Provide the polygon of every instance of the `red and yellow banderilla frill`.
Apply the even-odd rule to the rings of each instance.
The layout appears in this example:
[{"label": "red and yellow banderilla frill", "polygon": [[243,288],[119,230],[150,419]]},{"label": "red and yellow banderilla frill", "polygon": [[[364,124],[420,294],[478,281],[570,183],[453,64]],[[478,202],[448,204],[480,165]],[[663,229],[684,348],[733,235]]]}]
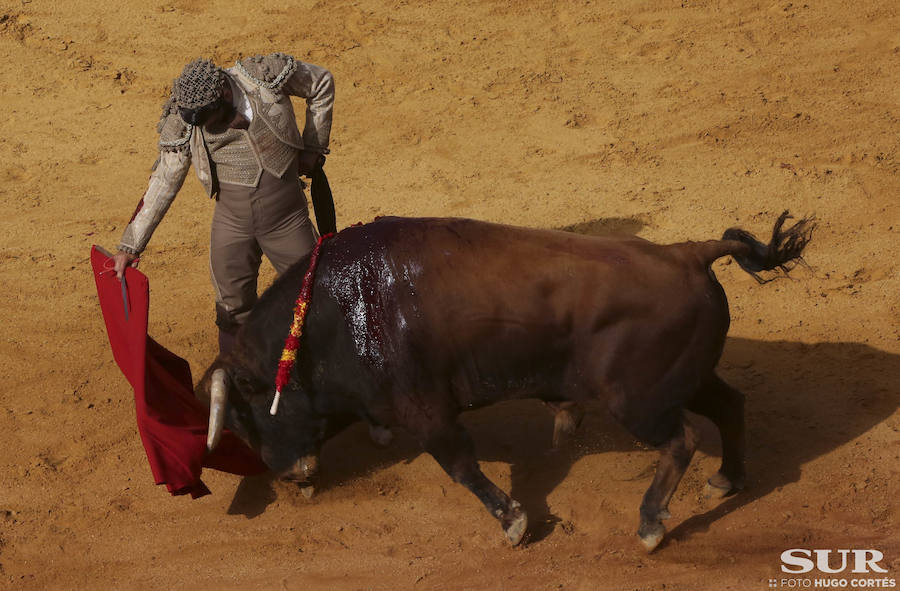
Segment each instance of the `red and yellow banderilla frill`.
[{"label": "red and yellow banderilla frill", "polygon": [[329,233],[320,237],[312,252],[308,268],[304,276],[300,292],[295,306],[292,324],[279,361],[275,385],[275,396],[270,411],[270,415],[276,415],[282,391],[289,381],[291,372],[296,359],[305,318],[310,303],[312,287],[319,256],[323,242],[335,234]]}]

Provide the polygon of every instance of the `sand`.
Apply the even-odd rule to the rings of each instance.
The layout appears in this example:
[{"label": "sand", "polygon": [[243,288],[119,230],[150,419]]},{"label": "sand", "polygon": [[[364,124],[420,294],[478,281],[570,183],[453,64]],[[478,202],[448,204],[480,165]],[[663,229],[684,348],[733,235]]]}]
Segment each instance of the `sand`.
[{"label": "sand", "polygon": [[[705,0],[647,1],[294,1],[255,3],[168,0],[101,2],[20,0],[0,7],[2,118],[0,125],[0,311],[3,319],[0,353],[0,587],[15,589],[769,589],[769,578],[781,579],[781,552],[791,548],[878,548],[889,578],[900,578],[900,279],[898,275],[900,22],[895,2]],[[309,502],[292,485],[207,471],[203,477],[214,493],[198,501],[172,497],[153,483],[136,428],[132,392],[111,359],[88,261],[91,244],[113,248],[145,187],[155,152],[155,124],[172,79],[191,58],[207,55],[228,66],[238,57],[281,50],[332,70],[338,85],[329,171],[340,228],[381,215],[456,216],[591,234],[626,231],[659,242],[714,238],[734,224],[765,236],[781,210],[818,215],[819,227],[805,257],[812,268],[760,286],[727,258],[713,265],[731,302],[732,326],[719,372],[747,395],[749,486],[744,493],[719,502],[702,497],[704,479],[717,469],[719,444],[711,430],[672,502],[667,543],[648,556],[636,539],[637,508],[657,459],[598,408],[591,408],[581,431],[559,453],[549,453],[552,418],[535,402],[498,406],[465,416],[486,474],[522,502],[532,521],[528,542],[512,549],[481,504],[402,434],[388,450],[372,448],[363,429],[354,427],[325,446],[321,492]],[[216,354],[213,297],[207,274],[207,243],[212,208],[193,172],[145,252],[141,268],[151,279],[151,336],[190,361],[197,377]]]}]

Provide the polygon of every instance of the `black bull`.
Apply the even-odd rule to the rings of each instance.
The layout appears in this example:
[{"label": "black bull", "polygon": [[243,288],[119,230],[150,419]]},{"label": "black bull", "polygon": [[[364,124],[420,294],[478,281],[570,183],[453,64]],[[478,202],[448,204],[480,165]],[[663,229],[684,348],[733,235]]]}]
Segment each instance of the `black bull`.
[{"label": "black bull", "polygon": [[513,545],[521,540],[528,523],[523,509],[481,473],[469,436],[456,419],[460,412],[508,399],[539,398],[558,410],[557,431],[571,426],[580,402],[598,398],[631,434],[661,451],[656,474],[640,505],[639,537],[650,551],[662,540],[668,504],[698,444],[698,433],[685,418],[684,409],[709,417],[722,433],[722,465],[709,482],[711,490],[725,495],[741,489],[745,481],[743,396],[715,374],[730,322],[726,296],[709,266],[716,258],[731,254],[748,273],[779,268],[799,259],[815,224],[808,218],[783,231],[786,212],[777,220],[769,245],[738,228],[726,231],[722,240],[657,245],[636,237],[588,237],[562,232],[516,228],[468,220],[382,218],[373,223],[345,229],[323,245],[297,361],[277,414],[270,415],[275,373],[308,260],[297,263],[264,293],[240,332],[233,350],[213,363],[197,386],[196,396],[211,402],[210,445],[214,446],[223,423],[255,449],[274,472],[313,485],[321,443],[354,421],[362,420],[377,428],[405,428],[454,480],[470,489],[499,521]]}]

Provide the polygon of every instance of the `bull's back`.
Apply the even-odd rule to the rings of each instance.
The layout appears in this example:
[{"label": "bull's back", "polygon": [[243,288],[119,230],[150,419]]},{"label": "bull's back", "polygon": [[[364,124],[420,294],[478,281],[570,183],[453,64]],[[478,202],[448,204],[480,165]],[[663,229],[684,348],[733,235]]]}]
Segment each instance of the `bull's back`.
[{"label": "bull's back", "polygon": [[[445,326],[456,332],[462,327],[487,321],[571,329],[602,324],[606,316],[618,317],[624,314],[652,315],[687,304],[697,286],[706,286],[707,280],[698,269],[687,265],[679,251],[632,236],[589,237],[561,231],[522,228],[461,219],[398,220],[398,239],[387,251],[397,273],[396,282],[421,296],[420,302],[428,305],[430,326]],[[676,296],[667,298],[653,297],[664,293]]]}]

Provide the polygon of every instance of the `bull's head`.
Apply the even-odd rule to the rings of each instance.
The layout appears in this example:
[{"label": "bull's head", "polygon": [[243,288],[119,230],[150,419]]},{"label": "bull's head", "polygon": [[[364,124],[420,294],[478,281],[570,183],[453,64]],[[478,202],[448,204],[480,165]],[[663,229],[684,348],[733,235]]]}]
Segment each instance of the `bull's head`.
[{"label": "bull's head", "polygon": [[301,389],[284,391],[277,416],[269,413],[273,395],[273,387],[239,365],[217,360],[206,372],[194,391],[197,398],[209,403],[210,409],[207,448],[210,453],[217,447],[226,426],[258,453],[265,464],[283,479],[299,482],[305,493],[311,492],[318,465],[319,452],[326,435],[327,421],[316,412],[308,395]]}]

